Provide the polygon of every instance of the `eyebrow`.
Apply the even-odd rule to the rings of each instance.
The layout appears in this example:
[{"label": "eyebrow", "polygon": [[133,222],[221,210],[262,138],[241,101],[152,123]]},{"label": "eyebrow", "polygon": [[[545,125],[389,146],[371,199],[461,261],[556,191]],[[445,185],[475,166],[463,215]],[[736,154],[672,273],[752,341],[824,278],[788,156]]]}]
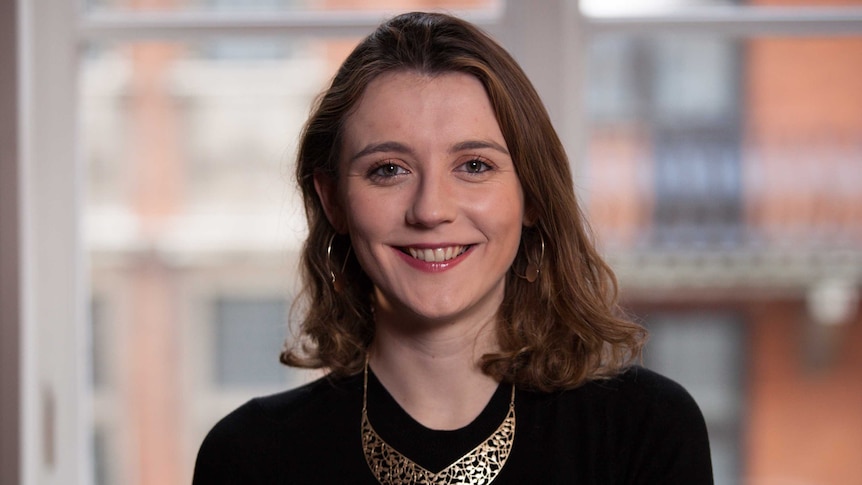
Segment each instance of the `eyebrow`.
[{"label": "eyebrow", "polygon": [[452,153],[468,150],[483,149],[492,149],[508,156],[509,154],[508,150],[503,146],[491,140],[468,140],[454,145],[450,151]]},{"label": "eyebrow", "polygon": [[385,142],[369,144],[351,157],[351,162],[371,154],[380,153],[399,153],[412,155],[413,151],[406,146],[398,142],[390,141]]},{"label": "eyebrow", "polygon": [[[351,157],[351,161],[376,153],[394,153],[414,155],[413,151],[408,147],[401,143],[393,141],[369,144],[361,150]],[[468,140],[455,144],[448,152],[455,153],[467,150],[486,149],[492,149],[508,156],[509,152],[505,147],[491,140]]]}]

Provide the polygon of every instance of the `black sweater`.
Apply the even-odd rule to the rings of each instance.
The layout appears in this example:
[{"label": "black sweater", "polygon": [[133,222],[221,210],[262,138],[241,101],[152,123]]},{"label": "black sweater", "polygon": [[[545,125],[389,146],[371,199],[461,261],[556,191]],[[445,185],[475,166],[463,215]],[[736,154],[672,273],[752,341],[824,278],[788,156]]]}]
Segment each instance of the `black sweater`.
[{"label": "black sweater", "polygon": [[[592,381],[576,389],[550,393],[516,390],[516,436],[509,459],[492,485],[519,484],[580,484],[708,485],[713,483],[707,435],[702,414],[689,394],[680,385],[647,369],[636,367],[613,379]],[[201,445],[195,468],[193,485],[236,484],[377,484],[364,459],[360,438],[362,374],[341,380],[324,378],[290,391],[249,401],[216,424]],[[431,430],[414,421],[394,400],[372,374],[369,375],[368,416],[379,435],[397,450],[433,472],[444,468],[489,436],[505,418],[511,393],[511,386],[502,383],[479,417],[462,429],[450,431]]]}]

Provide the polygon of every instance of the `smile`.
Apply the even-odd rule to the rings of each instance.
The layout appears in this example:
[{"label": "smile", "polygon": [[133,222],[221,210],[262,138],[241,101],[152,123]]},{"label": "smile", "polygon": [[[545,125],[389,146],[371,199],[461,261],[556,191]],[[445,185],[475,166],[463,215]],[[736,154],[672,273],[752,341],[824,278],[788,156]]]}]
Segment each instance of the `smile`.
[{"label": "smile", "polygon": [[419,248],[402,248],[402,251],[415,259],[426,262],[435,263],[439,263],[454,259],[464,253],[471,246],[462,246],[452,246],[437,248],[429,248],[425,249]]}]

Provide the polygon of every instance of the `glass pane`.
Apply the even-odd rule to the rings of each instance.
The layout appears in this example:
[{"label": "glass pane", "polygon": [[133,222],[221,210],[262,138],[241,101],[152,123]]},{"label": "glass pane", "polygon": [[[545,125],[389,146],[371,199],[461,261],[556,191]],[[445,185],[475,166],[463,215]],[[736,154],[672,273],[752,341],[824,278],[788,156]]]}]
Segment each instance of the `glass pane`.
[{"label": "glass pane", "polygon": [[286,336],[284,323],[287,313],[287,306],[282,298],[256,299],[230,297],[218,299],[214,304],[216,313],[215,324],[216,344],[212,366],[216,369],[216,383],[226,388],[266,385],[278,386],[283,382],[286,369],[275,358],[279,353]]},{"label": "glass pane", "polygon": [[88,46],[81,64],[81,121],[84,153],[88,166],[88,197],[84,213],[84,229],[92,270],[92,343],[95,476],[103,484],[189,484],[195,455],[204,434],[219,418],[252,396],[284,390],[311,377],[280,365],[277,358],[287,331],[287,316],[296,273],[296,251],[305,231],[304,218],[291,178],[296,139],[312,102],[356,40],[302,41],[245,39],[193,44],[163,43],[100,44]]},{"label": "glass pane", "polygon": [[589,210],[604,244],[620,250],[643,248],[717,248],[740,250],[772,248],[800,252],[856,250],[862,246],[862,120],[858,90],[862,82],[862,38],[817,39],[809,38],[759,38],[738,41],[706,36],[648,37],[604,36],[591,43],[587,99],[589,110],[589,151],[585,172],[590,179]]},{"label": "glass pane", "polygon": [[128,12],[161,11],[186,11],[245,12],[315,10],[418,10],[442,8],[451,10],[490,9],[498,8],[502,0],[333,0],[85,0],[85,7],[92,11],[123,11]]},{"label": "glass pane", "polygon": [[645,365],[677,381],[687,389],[701,408],[708,428],[716,484],[734,484],[742,471],[742,456],[739,444],[742,440],[742,419],[745,389],[744,384],[744,353],[745,345],[740,318],[736,315],[707,312],[665,313],[648,317],[646,325],[650,332],[650,341],[644,356]]}]

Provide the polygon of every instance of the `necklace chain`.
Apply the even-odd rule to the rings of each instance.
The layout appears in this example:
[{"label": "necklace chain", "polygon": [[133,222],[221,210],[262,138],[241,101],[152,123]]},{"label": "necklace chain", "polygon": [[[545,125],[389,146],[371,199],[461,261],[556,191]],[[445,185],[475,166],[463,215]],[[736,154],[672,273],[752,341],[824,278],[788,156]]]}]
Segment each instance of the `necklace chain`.
[{"label": "necklace chain", "polygon": [[367,416],[367,398],[368,366],[366,361],[364,381],[361,433],[363,450],[367,464],[381,485],[412,485],[416,484],[443,485],[468,484],[485,485],[490,484],[497,476],[507,461],[514,441],[515,427],[515,409],[514,404],[515,390],[513,386],[507,415],[498,428],[486,439],[472,450],[439,472],[434,473],[417,464],[384,441],[373,428]]}]

